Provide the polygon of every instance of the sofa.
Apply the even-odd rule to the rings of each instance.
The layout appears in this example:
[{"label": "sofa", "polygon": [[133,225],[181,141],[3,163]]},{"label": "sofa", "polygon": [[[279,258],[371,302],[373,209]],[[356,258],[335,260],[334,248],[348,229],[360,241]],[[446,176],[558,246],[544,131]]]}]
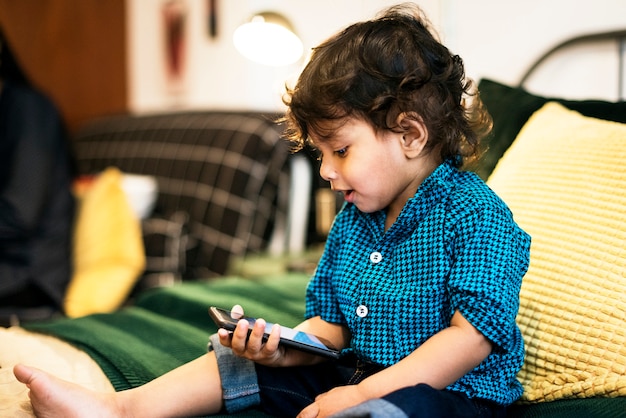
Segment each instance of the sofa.
[{"label": "sofa", "polygon": [[[321,238],[314,239],[315,209],[296,216],[306,218],[306,251],[270,251],[272,241],[286,242],[291,206],[280,185],[293,184],[292,155],[279,139],[280,129],[272,121],[275,116],[232,112],[195,112],[145,116],[116,116],[92,123],[79,133],[75,150],[80,173],[93,174],[114,166],[123,172],[157,177],[158,197],[151,215],[140,223],[146,260],[172,257],[167,269],[151,268],[147,262],[118,306],[110,312],[96,312],[80,316],[23,324],[19,331],[31,338],[54,338],[87,356],[112,390],[123,390],[142,384],[204,353],[209,335],[217,330],[207,314],[207,306],[229,307],[236,303],[243,304],[247,313],[292,327],[303,319],[305,288],[320,253]],[[490,80],[481,80],[481,98],[494,116],[494,132],[489,139],[491,147],[474,168],[511,207],[516,219],[533,237],[530,269],[523,283],[518,321],[526,342],[527,358],[519,377],[525,387],[524,397],[509,410],[510,417],[626,417],[626,168],[623,163],[626,158],[626,103],[600,104],[615,110],[622,123],[601,120],[570,109],[578,105],[540,96]],[[168,286],[154,285],[150,278],[163,273],[175,278]],[[308,179],[305,186],[312,203],[320,184]],[[28,413],[27,400],[23,391],[14,402]],[[155,220],[171,227],[160,229],[148,226]],[[259,411],[249,411],[239,416],[265,416]],[[313,159],[307,158],[309,170],[315,171]],[[239,171],[238,164],[244,160],[248,167]],[[7,364],[0,349],[0,366]],[[234,208],[229,202],[236,196]]]}]

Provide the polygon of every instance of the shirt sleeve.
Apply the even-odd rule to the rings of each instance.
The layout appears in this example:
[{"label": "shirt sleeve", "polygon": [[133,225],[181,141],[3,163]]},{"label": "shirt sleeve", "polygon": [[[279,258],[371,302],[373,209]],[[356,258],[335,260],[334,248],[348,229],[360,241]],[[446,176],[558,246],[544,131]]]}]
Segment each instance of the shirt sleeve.
[{"label": "shirt sleeve", "polygon": [[515,321],[519,307],[519,293],[523,277],[528,268],[529,260],[530,237],[513,221],[512,214],[503,202],[500,206],[490,204],[475,206],[456,221],[454,228],[454,238],[453,265],[448,285],[452,312],[457,310],[484,335],[497,346],[505,350],[511,349],[517,325]]},{"label": "shirt sleeve", "polygon": [[306,299],[306,307],[305,318],[309,318],[319,316],[327,322],[344,324],[345,320],[339,306],[333,284],[333,280],[335,259],[339,250],[339,244],[341,241],[343,212],[340,212],[335,219],[326,242],[323,254],[319,261],[314,275],[307,288]]}]

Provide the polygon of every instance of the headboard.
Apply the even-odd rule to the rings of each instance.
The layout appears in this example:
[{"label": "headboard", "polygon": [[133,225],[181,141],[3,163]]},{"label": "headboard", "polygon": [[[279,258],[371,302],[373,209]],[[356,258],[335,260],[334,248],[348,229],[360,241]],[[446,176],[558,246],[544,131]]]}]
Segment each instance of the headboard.
[{"label": "headboard", "polygon": [[[493,79],[482,79],[479,83],[480,97],[493,119],[493,131],[483,142],[484,151],[480,159],[469,168],[477,172],[486,181],[500,158],[513,142],[521,129],[533,113],[549,101],[555,101],[586,116],[626,123],[626,100],[624,102],[626,73],[626,29],[576,37],[562,42],[539,56],[529,67],[516,86],[507,85]],[[579,67],[588,63],[589,53],[607,55],[615,67],[602,67],[600,73],[595,72],[582,76],[577,73]],[[569,93],[580,86],[595,89],[586,97],[572,99]],[[556,93],[556,79],[568,80],[560,86],[565,89],[562,95]],[[595,88],[593,81],[602,80],[602,86]],[[568,79],[573,70],[576,74],[573,82]],[[609,85],[611,93],[607,94],[605,89]],[[582,52],[576,48],[584,44]],[[617,101],[610,97],[621,97]],[[605,46],[601,48],[597,47],[598,43]]]},{"label": "headboard", "polygon": [[574,98],[614,100],[624,100],[626,96],[626,29],[619,29],[576,36],[560,42],[538,56],[521,77],[517,87],[524,88],[544,94],[557,95]]}]

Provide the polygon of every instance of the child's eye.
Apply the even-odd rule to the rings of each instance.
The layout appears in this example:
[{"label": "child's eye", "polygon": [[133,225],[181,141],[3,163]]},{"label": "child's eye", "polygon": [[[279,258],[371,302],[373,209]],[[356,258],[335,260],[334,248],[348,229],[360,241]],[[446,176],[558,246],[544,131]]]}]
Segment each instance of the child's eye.
[{"label": "child's eye", "polygon": [[343,148],[335,151],[335,153],[340,157],[344,157],[346,155],[347,151],[347,147],[345,147]]}]

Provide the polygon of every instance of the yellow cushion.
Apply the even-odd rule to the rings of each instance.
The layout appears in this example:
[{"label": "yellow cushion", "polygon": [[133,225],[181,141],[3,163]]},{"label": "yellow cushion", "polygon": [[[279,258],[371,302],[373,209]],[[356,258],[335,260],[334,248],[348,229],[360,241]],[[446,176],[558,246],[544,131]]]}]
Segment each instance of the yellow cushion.
[{"label": "yellow cushion", "polygon": [[102,313],[114,311],[125,301],[145,266],[145,256],[139,220],[131,208],[121,186],[122,173],[117,168],[108,168],[97,177],[94,182],[85,192],[81,199],[74,234],[74,272],[67,290],[64,305],[65,313],[72,318],[94,313]]},{"label": "yellow cushion", "polygon": [[626,396],[626,125],[585,117],[556,103],[548,103],[531,117],[487,182],[510,206],[518,223],[532,236],[530,268],[523,281],[518,319],[526,344],[527,358],[519,377],[525,389],[523,401],[549,401],[564,398],[582,398],[594,396]]}]

